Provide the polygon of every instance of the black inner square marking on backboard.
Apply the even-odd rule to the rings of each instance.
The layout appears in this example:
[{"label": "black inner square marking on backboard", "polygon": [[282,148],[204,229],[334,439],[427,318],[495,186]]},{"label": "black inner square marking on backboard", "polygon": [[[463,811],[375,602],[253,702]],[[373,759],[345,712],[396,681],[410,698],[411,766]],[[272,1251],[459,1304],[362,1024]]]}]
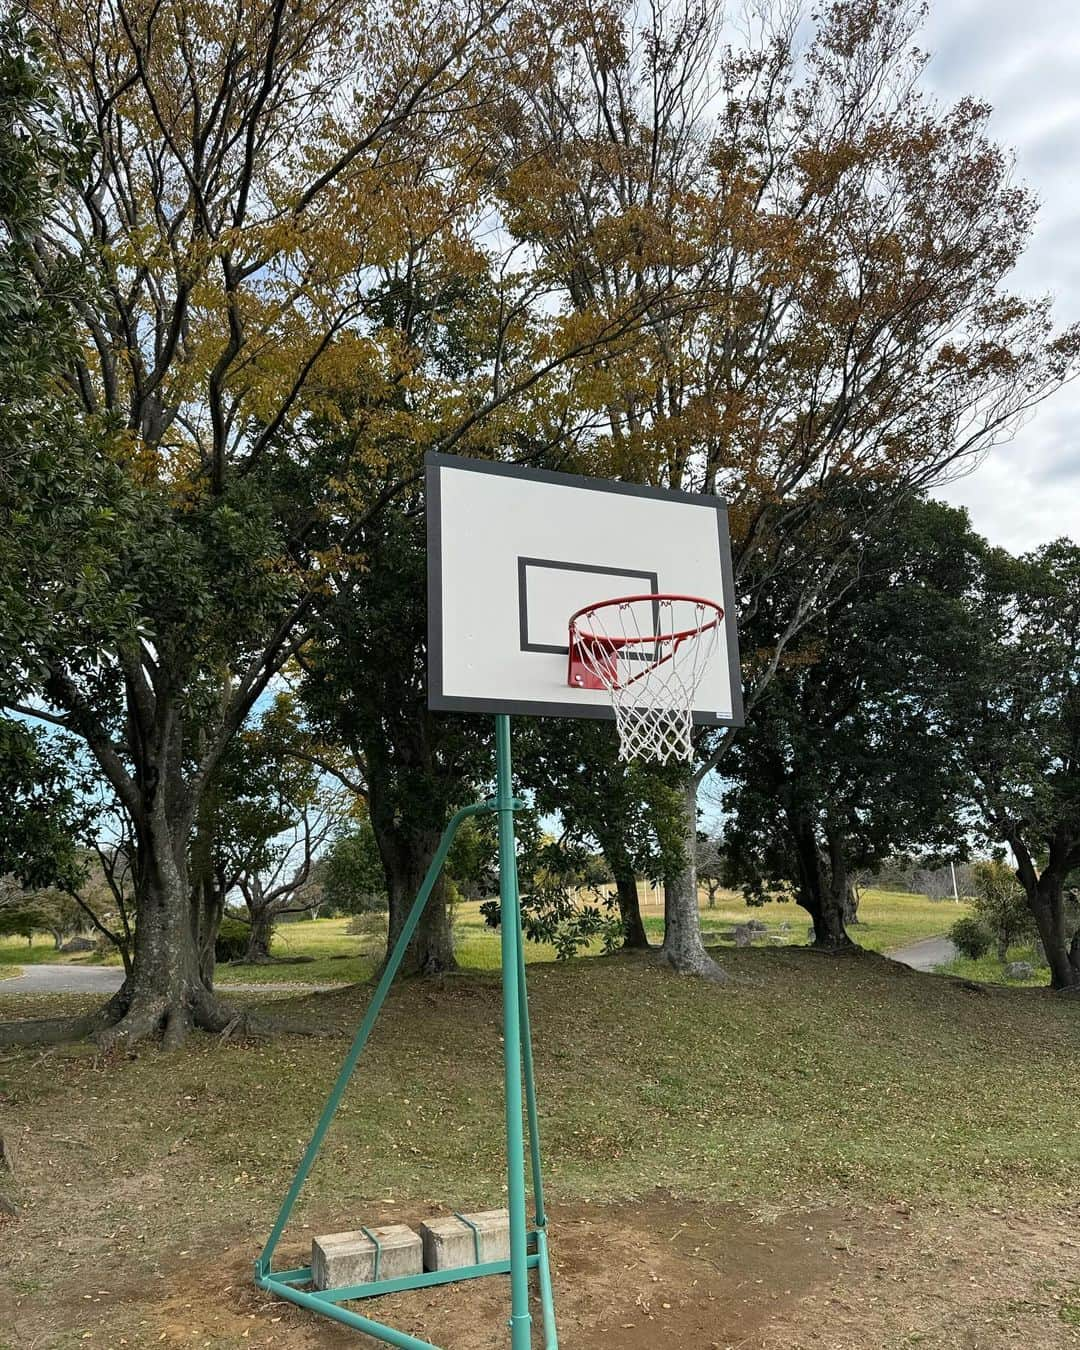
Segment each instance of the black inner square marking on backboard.
[{"label": "black inner square marking on backboard", "polygon": [[[587,574],[634,579],[646,583],[640,590],[652,594],[657,593],[659,586],[656,572],[560,561],[551,559],[518,556],[519,619],[520,647],[521,651],[559,655],[569,655],[568,644],[556,645],[531,642],[529,632],[527,570],[531,567],[542,569],[577,572]],[[607,595],[596,595],[597,602],[615,597]],[[646,653],[639,655],[635,653],[632,659],[649,659]],[[568,612],[566,619],[568,624],[570,616]]]}]

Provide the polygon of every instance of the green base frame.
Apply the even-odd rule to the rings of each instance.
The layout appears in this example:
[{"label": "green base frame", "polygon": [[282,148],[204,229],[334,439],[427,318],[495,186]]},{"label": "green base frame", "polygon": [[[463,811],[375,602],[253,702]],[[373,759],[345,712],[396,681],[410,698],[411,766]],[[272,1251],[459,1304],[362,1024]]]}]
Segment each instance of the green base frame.
[{"label": "green base frame", "polygon": [[[499,714],[496,719],[497,792],[494,799],[464,807],[451,818],[312,1135],[255,1268],[256,1286],[402,1350],[439,1350],[435,1345],[341,1306],[345,1302],[487,1276],[510,1276],[510,1323],[511,1350],[532,1350],[532,1325],[528,1289],[529,1271],[537,1270],[546,1350],[558,1350],[549,1258],[516,859],[514,812],[525,804],[513,797],[509,716]],[[485,813],[498,814],[501,921],[500,927],[503,994],[503,1030],[510,1258],[505,1260],[387,1280],[378,1280],[378,1246],[374,1281],[336,1289],[314,1290],[300,1287],[311,1283],[310,1267],[274,1272],[272,1256],[321,1146],[439,876],[459,826],[466,817]],[[527,1223],[524,1112],[527,1119],[534,1215],[531,1228]]]}]

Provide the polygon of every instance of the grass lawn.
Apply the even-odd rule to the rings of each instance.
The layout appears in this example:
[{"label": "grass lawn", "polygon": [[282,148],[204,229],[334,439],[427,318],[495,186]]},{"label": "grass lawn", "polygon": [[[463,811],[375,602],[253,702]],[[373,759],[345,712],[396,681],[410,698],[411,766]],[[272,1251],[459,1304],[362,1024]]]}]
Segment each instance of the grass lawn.
[{"label": "grass lawn", "polygon": [[88,959],[86,953],[74,956],[58,952],[51,938],[36,934],[31,945],[25,938],[16,936],[0,936],[0,979],[18,974],[19,967],[46,963],[66,963],[72,961],[82,964]]},{"label": "grass lawn", "polygon": [[[271,952],[277,960],[269,965],[252,965],[238,961],[218,968],[221,983],[259,984],[292,981],[311,983],[358,982],[370,979],[384,950],[385,937],[349,934],[349,918],[325,918],[280,924],[275,933]],[[460,904],[455,915],[456,953],[462,967],[479,970],[495,970],[500,964],[498,932],[488,927],[480,913],[480,901]],[[555,960],[554,947],[531,943],[526,945],[526,959],[531,963]]]},{"label": "grass lawn", "polygon": [[[919,894],[868,890],[863,892],[859,913],[860,922],[850,930],[854,940],[868,950],[883,952],[944,933],[960,917],[968,913],[968,907],[963,903],[932,901]],[[786,923],[789,927],[789,941],[798,945],[806,942],[810,921],[807,913],[792,902],[751,907],[735,892],[720,892],[715,908],[701,907],[702,930],[719,930],[726,940],[728,927],[757,917],[773,932]],[[651,936],[659,941],[663,933],[663,918],[646,911],[646,926]]]},{"label": "grass lawn", "polygon": [[995,954],[988,954],[976,960],[961,957],[938,968],[938,972],[984,983],[1018,987],[1046,987],[1049,977],[1047,965],[1040,965],[1033,945],[1022,945],[1009,949],[1006,963],[1025,962],[1034,968],[1031,977],[1021,980],[1006,977],[1004,967]]},{"label": "grass lawn", "polygon": [[[567,1346],[805,1345],[791,1321],[779,1341],[746,1340],[748,1308],[767,1282],[770,1317],[807,1315],[805,1297],[837,1305],[838,1326],[865,1302],[850,1340],[813,1338],[813,1346],[1070,1346],[1072,1310],[1080,1306],[1080,1249],[1074,1241],[1080,1144],[1070,1066],[1080,1060],[1080,1003],[1035,990],[974,989],[864,955],[832,959],[801,948],[725,952],[733,982],[722,987],[674,976],[645,957],[534,964],[530,976],[542,1128],[553,1205],[558,1290],[573,1329]],[[248,1274],[370,990],[359,986],[284,1003],[337,1040],[288,1037],[254,1044],[197,1036],[172,1057],[151,1049],[102,1062],[87,1047],[2,1053],[0,1111],[18,1170],[0,1184],[23,1208],[0,1232],[0,1305],[11,1309],[12,1347],[182,1344],[305,1347],[351,1343],[252,1292]],[[313,1232],[502,1202],[499,984],[496,974],[477,970],[436,981],[407,981],[394,990],[280,1253],[285,1265],[301,1258]],[[503,1342],[477,1332],[476,1319],[500,1291],[426,1299],[410,1326],[464,1326],[450,1350],[486,1350]],[[1008,1322],[1000,1338],[934,1322],[967,1306],[980,1262],[1008,1255],[977,1313]],[[714,1325],[731,1279],[731,1328],[720,1342],[694,1330],[702,1287],[718,1302],[703,1325]],[[1032,1276],[1016,1296],[1028,1229],[1004,1227],[1006,1214],[1031,1214],[1031,1244],[1055,1242],[1054,1255],[1031,1248]],[[611,1249],[610,1268],[595,1254],[639,1224],[658,1251]],[[684,1231],[721,1244],[706,1265],[670,1246]],[[939,1331],[896,1340],[875,1322],[892,1306],[907,1329]],[[645,1339],[610,1334],[607,1308],[622,1288],[618,1326],[643,1326]],[[46,1001],[23,996],[4,1005],[22,1015],[40,1014]],[[790,1264],[766,1277],[753,1265],[773,1251]],[[856,1284],[840,1298],[829,1292],[847,1265]]]},{"label": "grass lawn", "polygon": [[[229,984],[258,984],[289,982],[323,984],[360,982],[370,978],[381,955],[381,944],[376,938],[348,934],[348,918],[297,921],[278,925],[272,951],[279,961],[266,966],[234,962],[219,968],[219,980]],[[944,932],[967,907],[931,901],[914,894],[866,891],[860,909],[861,922],[852,932],[859,944],[873,951],[885,951]],[[808,918],[794,903],[778,903],[750,909],[736,893],[722,893],[715,908],[702,907],[702,924],[709,943],[730,944],[730,927],[757,916],[775,934],[787,923],[786,941],[801,946],[806,940]],[[499,963],[498,934],[484,923],[478,901],[460,904],[455,916],[458,961],[465,969],[495,970]],[[20,938],[1,938],[0,943],[0,979],[18,966],[48,961],[73,961],[79,964],[100,964],[103,959],[95,955],[71,957],[58,954],[49,941],[36,939],[31,948]],[[554,961],[555,949],[546,944],[527,943],[526,956],[530,963]],[[657,912],[645,911],[646,928],[654,942],[663,939],[663,919]],[[590,952],[598,955],[602,947],[596,942]],[[118,965],[118,958],[110,957],[105,963]]]}]

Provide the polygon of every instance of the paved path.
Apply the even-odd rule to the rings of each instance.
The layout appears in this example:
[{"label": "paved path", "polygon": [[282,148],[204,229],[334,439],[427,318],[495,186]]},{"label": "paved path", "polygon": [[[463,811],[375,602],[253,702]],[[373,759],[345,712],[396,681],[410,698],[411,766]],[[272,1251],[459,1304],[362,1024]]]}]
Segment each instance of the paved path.
[{"label": "paved path", "polygon": [[[55,963],[22,967],[22,975],[0,981],[0,999],[6,994],[112,993],[120,988],[123,980],[123,968],[112,966],[78,966]],[[273,982],[267,981],[241,984],[222,982],[216,986],[219,990],[283,992],[323,992],[342,987],[340,983]]]},{"label": "paved path", "polygon": [[957,957],[958,951],[950,939],[943,935],[922,940],[887,953],[889,957],[920,971],[929,972],[941,965],[947,964]]}]

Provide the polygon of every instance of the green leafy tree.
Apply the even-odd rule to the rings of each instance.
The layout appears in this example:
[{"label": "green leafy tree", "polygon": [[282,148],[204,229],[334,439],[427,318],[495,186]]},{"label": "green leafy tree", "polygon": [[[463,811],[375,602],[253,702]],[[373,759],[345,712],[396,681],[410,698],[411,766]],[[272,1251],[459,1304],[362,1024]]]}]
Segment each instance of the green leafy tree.
[{"label": "green leafy tree", "polygon": [[[130,855],[124,841],[126,823],[113,798],[102,797],[74,742],[24,721],[0,716],[0,794],[5,804],[0,816],[0,875],[9,879],[4,895],[5,921],[12,932],[49,931],[59,947],[65,938],[89,926],[115,947],[129,972],[132,958],[131,890],[128,878]],[[101,837],[110,829],[119,831],[119,841]]]},{"label": "green leafy tree", "polygon": [[388,906],[382,861],[370,822],[365,819],[351,829],[338,834],[333,841],[320,869],[320,878],[326,903],[338,912],[354,915],[385,910]]},{"label": "green leafy tree", "polygon": [[[650,945],[640,912],[637,882],[639,876],[662,879],[681,867],[679,772],[619,759],[615,730],[610,722],[536,720],[520,729],[516,745],[516,770],[541,816],[558,818],[571,874],[599,847],[614,882],[623,947],[646,949]],[[595,933],[582,929],[583,941]]]},{"label": "green leafy tree", "polygon": [[222,913],[229,894],[240,894],[250,923],[246,958],[252,962],[268,962],[274,926],[282,916],[309,913],[323,895],[315,873],[320,855],[339,826],[347,805],[342,793],[314,762],[317,750],[292,693],[279,693],[260,718],[233,737],[205,796],[192,851],[192,886],[201,886],[203,911]]},{"label": "green leafy tree", "polygon": [[59,950],[67,939],[80,932],[87,924],[86,915],[72,896],[54,888],[27,892],[0,890],[0,932],[14,933],[31,939],[33,932],[46,932],[52,937],[55,949]]},{"label": "green leafy tree", "polygon": [[998,550],[988,555],[980,584],[969,597],[971,625],[958,678],[939,684],[943,717],[973,779],[981,826],[990,840],[1007,845],[1050,968],[1052,988],[1066,990],[1080,989],[1080,923],[1068,905],[1069,876],[1080,866],[1080,545],[1061,539],[1018,559]]},{"label": "green leafy tree", "polygon": [[[608,953],[624,943],[624,926],[617,895],[611,895],[606,889],[614,879],[605,859],[566,833],[556,837],[546,830],[538,816],[523,817],[518,833],[518,863],[523,932],[529,941],[553,945],[558,960],[567,960],[599,938]],[[481,912],[489,926],[498,927],[501,922],[501,904],[498,897],[482,903]]]},{"label": "green leafy tree", "polygon": [[96,806],[85,796],[86,777],[72,767],[71,746],[23,722],[0,715],[0,796],[4,802],[0,818],[0,875],[12,875],[22,887],[40,891],[50,888],[73,889],[84,879],[86,866],[85,851]]},{"label": "green leafy tree", "polygon": [[[363,800],[381,862],[389,912],[388,944],[395,942],[453,811],[474,799],[492,772],[493,748],[489,720],[431,714],[427,708],[425,558],[420,496],[414,493],[405,499],[415,512],[386,511],[368,532],[365,568],[328,608],[320,634],[302,652],[302,697],[317,737],[340,748],[349,760],[348,782]],[[445,879],[440,877],[407,954],[405,970],[430,974],[454,968],[455,961]]]},{"label": "green leafy tree", "polygon": [[[788,647],[785,661],[756,706],[754,717],[724,767],[735,780],[724,801],[731,818],[725,836],[731,879],[740,884],[751,903],[789,894],[812,916],[816,946],[836,951],[852,944],[847,930],[857,872],[876,868],[897,851],[961,849],[964,811],[970,788],[952,737],[932,704],[941,680],[963,665],[965,598],[984,546],[960,511],[915,499],[886,519],[863,542],[859,567],[849,576],[847,593]],[[783,621],[784,601],[778,597],[775,610],[764,608],[749,636],[763,647],[774,640],[769,624]]]},{"label": "green leafy tree", "polygon": [[494,817],[488,816],[483,818],[467,817],[461,824],[447,857],[447,872],[463,899],[474,900],[489,896],[498,889],[499,880],[498,873],[497,831]]}]

